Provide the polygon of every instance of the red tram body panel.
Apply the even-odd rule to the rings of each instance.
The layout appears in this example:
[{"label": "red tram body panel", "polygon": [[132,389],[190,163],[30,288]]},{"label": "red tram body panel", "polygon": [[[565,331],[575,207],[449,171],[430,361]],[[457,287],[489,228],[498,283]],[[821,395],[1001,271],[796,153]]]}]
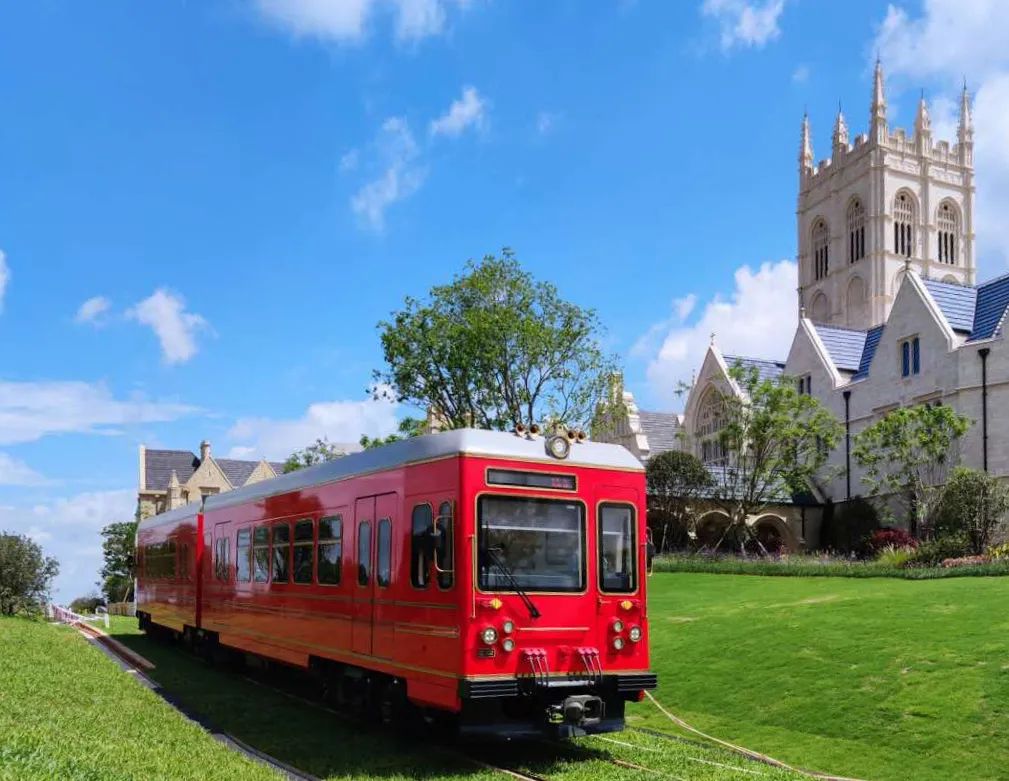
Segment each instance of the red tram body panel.
[{"label": "red tram body panel", "polygon": [[246,487],[141,521],[138,533],[138,614],[143,627],[161,626],[198,641],[313,670],[347,699],[378,701],[384,709],[405,706],[455,720],[463,732],[503,735],[555,733],[565,735],[621,729],[625,704],[657,684],[649,668],[645,575],[645,486],[642,466],[621,446],[466,429],[425,436],[352,455]]}]

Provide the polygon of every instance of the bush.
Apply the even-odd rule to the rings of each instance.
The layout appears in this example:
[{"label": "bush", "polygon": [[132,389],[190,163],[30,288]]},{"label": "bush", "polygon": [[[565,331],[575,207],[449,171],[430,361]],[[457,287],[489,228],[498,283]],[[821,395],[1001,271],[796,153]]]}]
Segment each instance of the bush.
[{"label": "bush", "polygon": [[940,565],[944,568],[951,568],[983,565],[989,563],[990,559],[986,556],[982,555],[972,555],[955,558],[944,559]]},{"label": "bush", "polygon": [[94,614],[98,606],[105,604],[104,599],[93,593],[87,596],[75,598],[69,605],[70,610],[78,614]]},{"label": "bush", "polygon": [[970,554],[980,555],[995,541],[1004,524],[1004,519],[1009,510],[1009,486],[984,472],[959,466],[953,472],[946,484],[941,505],[937,514],[934,531],[936,536],[961,535],[967,539]]},{"label": "bush", "polygon": [[875,561],[881,566],[898,568],[906,566],[914,552],[914,546],[906,546],[888,545],[878,550]]},{"label": "bush", "polygon": [[19,614],[34,615],[42,610],[48,597],[51,584],[60,571],[57,560],[44,556],[41,546],[26,536],[0,532],[0,615],[12,615]]},{"label": "bush", "polygon": [[1002,543],[1004,544],[989,547],[986,553],[987,557],[993,561],[998,561],[1009,560],[1009,543]]},{"label": "bush", "polygon": [[878,553],[887,548],[895,548],[899,549],[910,548],[916,548],[919,542],[905,530],[897,528],[885,528],[877,530],[871,534],[868,544],[869,549],[874,553]]},{"label": "bush", "polygon": [[945,559],[954,559],[962,557],[969,552],[969,542],[965,535],[951,535],[945,537],[920,544],[908,560],[908,566],[940,566]]}]

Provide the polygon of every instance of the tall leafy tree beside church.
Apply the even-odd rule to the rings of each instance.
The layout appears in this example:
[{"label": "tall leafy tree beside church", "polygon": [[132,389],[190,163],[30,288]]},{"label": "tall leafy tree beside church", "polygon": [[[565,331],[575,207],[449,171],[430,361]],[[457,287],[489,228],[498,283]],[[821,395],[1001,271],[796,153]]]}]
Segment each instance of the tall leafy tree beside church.
[{"label": "tall leafy tree beside church", "polygon": [[876,498],[882,515],[891,520],[906,518],[911,532],[920,535],[930,535],[941,507],[948,475],[959,462],[959,440],[970,428],[971,420],[946,405],[921,404],[893,410],[854,437],[852,455],[864,472],[863,481],[870,495]]},{"label": "tall leafy tree beside church", "polygon": [[386,367],[374,373],[376,395],[432,410],[439,424],[445,428],[473,427],[502,430],[517,424],[554,423],[587,428],[601,399],[605,398],[617,363],[601,347],[602,328],[594,311],[564,300],[554,285],[537,279],[521,267],[514,254],[506,248],[499,257],[489,256],[478,262],[471,261],[450,283],[433,287],[423,299],[408,297],[402,308],[378,326]]},{"label": "tall leafy tree beside church", "polygon": [[712,481],[709,491],[711,498],[730,518],[722,540],[731,539],[743,550],[750,542],[762,548],[747,521],[766,511],[769,506],[797,495],[808,494],[815,478],[824,468],[830,452],[836,447],[844,430],[834,415],[813,396],[799,392],[794,379],[784,376],[762,378],[757,368],[737,363],[729,369],[729,377],[735,387],[718,391],[718,424],[713,435],[721,462],[709,465]]},{"label": "tall leafy tree beside church", "polygon": [[132,601],[136,570],[136,537],[138,521],[134,520],[107,524],[101,531],[103,554],[103,566],[100,573],[102,578],[101,591],[108,602]]}]

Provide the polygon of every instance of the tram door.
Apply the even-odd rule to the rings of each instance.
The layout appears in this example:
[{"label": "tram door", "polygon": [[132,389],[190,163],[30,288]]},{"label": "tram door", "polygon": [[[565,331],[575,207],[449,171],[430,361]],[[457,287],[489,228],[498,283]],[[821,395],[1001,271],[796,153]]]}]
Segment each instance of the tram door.
[{"label": "tram door", "polygon": [[388,589],[393,579],[393,532],[394,516],[397,504],[395,493],[357,499],[355,505],[355,579],[354,614],[352,626],[352,650],[357,653],[391,658],[393,642],[392,609],[387,598]]}]

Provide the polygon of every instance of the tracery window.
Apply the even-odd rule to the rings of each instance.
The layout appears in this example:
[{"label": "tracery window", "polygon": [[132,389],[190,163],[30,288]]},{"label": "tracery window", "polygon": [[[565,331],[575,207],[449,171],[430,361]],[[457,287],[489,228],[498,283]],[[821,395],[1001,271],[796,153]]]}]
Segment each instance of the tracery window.
[{"label": "tracery window", "polygon": [[895,198],[893,211],[894,223],[894,253],[906,257],[912,257],[913,239],[914,207],[912,199],[907,193],[901,192]]},{"label": "tracery window", "polygon": [[822,219],[818,219],[814,224],[812,231],[812,244],[814,264],[814,273],[816,281],[822,279],[829,273],[829,231],[826,222]]},{"label": "tracery window", "polygon": [[949,202],[945,202],[940,205],[937,216],[938,240],[938,258],[941,263],[955,264],[957,260],[958,217],[955,208]]},{"label": "tracery window", "polygon": [[713,389],[708,391],[702,399],[696,420],[695,431],[695,437],[699,443],[700,457],[704,463],[723,463],[725,459],[725,447],[720,435],[725,423],[725,414],[724,403],[718,392]]},{"label": "tracery window", "polygon": [[865,210],[858,198],[852,200],[847,209],[848,251],[849,263],[853,263],[865,257]]}]

